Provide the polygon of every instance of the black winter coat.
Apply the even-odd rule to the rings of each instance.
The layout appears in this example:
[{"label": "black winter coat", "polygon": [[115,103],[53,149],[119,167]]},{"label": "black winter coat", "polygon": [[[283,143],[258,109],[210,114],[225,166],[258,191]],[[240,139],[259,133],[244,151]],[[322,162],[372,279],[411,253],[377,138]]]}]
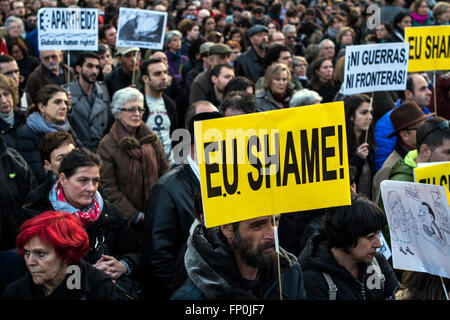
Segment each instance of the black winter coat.
[{"label": "black winter coat", "polygon": [[[129,266],[134,270],[132,274],[137,276],[140,271],[142,262],[141,248],[138,245],[133,232],[128,225],[122,214],[118,210],[115,206],[104,200],[104,207],[97,221],[88,227],[86,231],[89,237],[90,251],[82,258],[93,265],[100,259],[102,254],[113,256],[118,260],[125,258],[133,265]],[[31,218],[45,211],[54,210],[47,194],[46,196],[32,203],[23,206],[23,215],[25,219]]]},{"label": "black winter coat", "polygon": [[27,195],[36,185],[36,181],[33,172],[26,162],[15,149],[7,148],[0,137],[0,184],[1,188],[0,195],[0,250],[7,250],[15,248],[16,238],[21,221],[20,217],[21,207],[25,202]]},{"label": "black winter coat", "polygon": [[189,235],[189,231],[194,219],[194,201],[196,196],[200,189],[200,183],[191,168],[189,164],[183,164],[174,168],[160,178],[153,188],[148,199],[146,212],[144,222],[144,255],[145,261],[150,267],[151,276],[147,280],[152,289],[157,290],[153,293],[158,297],[168,298],[170,294],[172,286],[172,279],[178,254],[180,250],[186,242]]},{"label": "black winter coat", "polygon": [[81,271],[80,289],[69,289],[66,283],[72,274],[68,273],[66,280],[48,296],[45,296],[41,286],[35,285],[29,272],[22,278],[10,284],[3,293],[2,300],[89,300],[117,300],[118,298],[112,281],[106,274],[96,269],[86,262],[82,260],[78,263]]},{"label": "black winter coat", "polygon": [[[43,183],[45,179],[45,172],[42,161],[40,151],[40,141],[45,134],[41,134],[35,132],[26,124],[17,129],[15,135],[16,143],[17,147],[16,148],[27,162],[33,171],[39,184]],[[74,131],[71,129],[67,132],[71,134],[77,147],[81,147],[82,145]]]},{"label": "black winter coat", "polygon": [[19,126],[23,123],[25,119],[24,112],[19,110],[19,111],[14,112],[14,125],[11,126],[11,125],[0,118],[0,138],[1,136],[8,147],[15,148],[17,147],[15,137],[15,132]]},{"label": "black winter coat", "polygon": [[264,58],[259,57],[254,48],[252,46],[249,51],[239,56],[234,63],[236,76],[244,76],[256,83],[260,77],[264,76],[265,71],[263,62]]},{"label": "black winter coat", "polygon": [[395,292],[400,285],[392,269],[382,254],[377,253],[376,258],[385,279],[384,283],[381,281],[377,283],[376,274],[371,264],[361,263],[359,267],[360,272],[357,281],[347,269],[337,263],[330,249],[322,243],[318,243],[318,237],[316,236],[310,240],[305,248],[299,256],[299,261],[303,271],[306,293],[309,300],[329,300],[329,287],[322,272],[328,273],[337,287],[337,291],[336,300],[383,300],[395,297]]}]

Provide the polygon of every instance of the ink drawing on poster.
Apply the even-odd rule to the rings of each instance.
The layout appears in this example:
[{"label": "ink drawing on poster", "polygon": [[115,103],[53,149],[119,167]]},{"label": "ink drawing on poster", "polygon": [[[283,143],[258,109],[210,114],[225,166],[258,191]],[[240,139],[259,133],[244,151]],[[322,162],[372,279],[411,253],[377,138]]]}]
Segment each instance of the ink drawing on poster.
[{"label": "ink drawing on poster", "polygon": [[394,268],[423,272],[450,278],[450,230],[449,226],[450,216],[450,209],[448,205],[445,187],[434,185],[386,180],[381,183],[381,192],[384,206],[388,221],[390,234]]},{"label": "ink drawing on poster", "polygon": [[137,47],[151,49],[162,49],[167,18],[167,13],[163,12],[147,10],[143,10],[124,8],[120,8],[119,14],[117,42],[116,45],[119,47]]}]

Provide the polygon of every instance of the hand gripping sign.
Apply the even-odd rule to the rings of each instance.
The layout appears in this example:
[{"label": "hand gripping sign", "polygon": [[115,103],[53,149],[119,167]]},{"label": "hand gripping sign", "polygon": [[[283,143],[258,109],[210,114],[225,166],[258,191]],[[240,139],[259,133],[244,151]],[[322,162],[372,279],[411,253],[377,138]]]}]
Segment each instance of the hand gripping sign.
[{"label": "hand gripping sign", "polygon": [[195,122],[196,149],[200,172],[202,196],[206,228],[212,227],[228,223],[269,215],[351,204],[344,108],[343,101],[325,104],[273,111]]},{"label": "hand gripping sign", "polygon": [[39,50],[94,51],[98,51],[98,9],[84,8],[40,8],[37,15],[38,39],[38,44]]}]

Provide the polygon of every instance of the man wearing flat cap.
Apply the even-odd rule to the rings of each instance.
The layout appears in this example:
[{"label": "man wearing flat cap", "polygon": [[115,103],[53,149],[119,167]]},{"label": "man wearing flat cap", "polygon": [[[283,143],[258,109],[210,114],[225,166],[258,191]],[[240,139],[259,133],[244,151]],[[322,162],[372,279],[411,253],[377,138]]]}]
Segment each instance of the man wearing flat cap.
[{"label": "man wearing flat cap", "polygon": [[381,181],[388,179],[393,165],[399,160],[404,159],[408,152],[416,148],[416,134],[417,130],[426,119],[434,114],[425,114],[419,106],[414,102],[402,104],[400,107],[394,109],[390,115],[394,130],[389,136],[390,138],[397,135],[397,142],[394,150],[385,161],[381,169],[376,174],[373,179],[372,198],[376,204],[378,203],[380,192],[380,185]]},{"label": "man wearing flat cap", "polygon": [[203,100],[208,100],[208,96],[212,89],[214,91],[212,81],[211,83],[212,70],[216,65],[221,64],[230,64],[231,48],[227,45],[220,43],[212,45],[209,49],[208,64],[209,64],[208,69],[198,74],[194,80],[190,89],[189,100],[190,105],[198,101]]},{"label": "man wearing flat cap", "polygon": [[259,77],[263,76],[265,72],[264,67],[264,57],[266,53],[266,48],[268,44],[268,28],[262,25],[256,25],[252,26],[248,31],[247,34],[249,41],[250,39],[251,46],[250,50],[238,57],[234,63],[235,68],[236,76],[242,76],[246,77],[256,83]]},{"label": "man wearing flat cap", "polygon": [[[121,89],[132,85],[139,90],[143,89],[143,84],[141,80],[139,80],[140,76],[139,64],[140,56],[140,49],[137,47],[116,47],[116,53],[120,66],[116,68],[104,78],[111,98],[115,92]],[[132,79],[134,74],[134,80]]]}]

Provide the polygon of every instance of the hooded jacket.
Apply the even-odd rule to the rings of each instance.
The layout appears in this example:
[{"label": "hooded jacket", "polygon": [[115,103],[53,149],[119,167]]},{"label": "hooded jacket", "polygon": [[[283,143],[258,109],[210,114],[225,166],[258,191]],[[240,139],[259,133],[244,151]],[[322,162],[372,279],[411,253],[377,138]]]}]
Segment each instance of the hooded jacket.
[{"label": "hooded jacket", "polygon": [[305,248],[300,255],[299,258],[304,274],[304,279],[306,292],[310,300],[329,300],[329,286],[322,272],[329,274],[332,280],[337,287],[336,300],[381,300],[388,299],[395,296],[395,292],[399,284],[392,269],[384,257],[381,253],[376,253],[376,258],[384,278],[384,283],[376,272],[372,264],[360,263],[359,270],[358,279],[355,279],[347,269],[338,264],[331,251],[325,244],[319,241],[319,236],[317,235],[310,240]]},{"label": "hooded jacket", "polygon": [[[199,223],[194,230],[193,234],[188,238],[185,264],[188,278],[184,284],[172,295],[171,300],[210,300],[229,299],[250,300],[254,299],[263,300],[279,299],[279,291],[277,267],[275,263],[268,267],[259,270],[260,285],[258,290],[252,290],[242,277],[236,264],[234,254],[229,245],[222,240],[219,235],[220,230],[216,228],[207,229]],[[303,281],[301,268],[295,256],[280,248],[280,258],[283,300],[305,300],[306,296]]]},{"label": "hooded jacket", "polygon": [[414,182],[414,174],[413,172],[415,167],[417,167],[416,159],[418,154],[418,150],[411,150],[405,157],[405,158],[398,161],[393,166],[389,176],[389,180],[403,181],[408,182]]}]

